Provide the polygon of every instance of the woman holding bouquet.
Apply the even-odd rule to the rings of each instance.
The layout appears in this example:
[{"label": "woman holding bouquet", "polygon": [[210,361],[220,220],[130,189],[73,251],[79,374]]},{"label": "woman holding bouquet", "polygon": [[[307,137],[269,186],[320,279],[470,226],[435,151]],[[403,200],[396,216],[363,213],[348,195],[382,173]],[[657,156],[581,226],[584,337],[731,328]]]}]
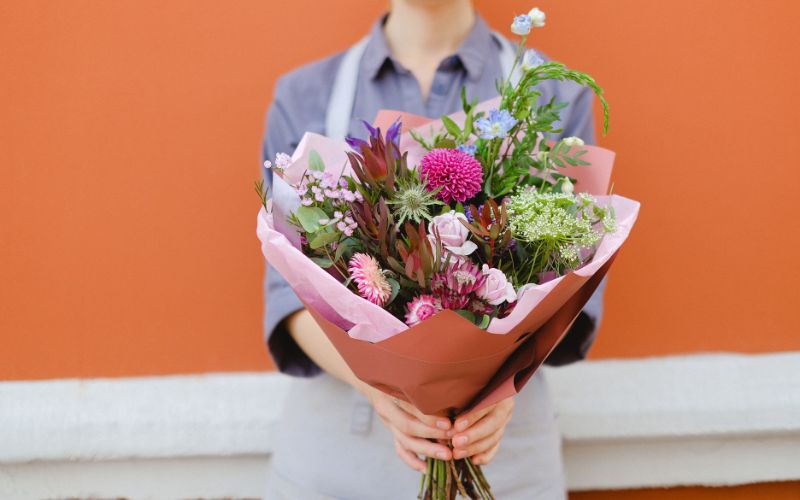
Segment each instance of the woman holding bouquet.
[{"label": "woman holding bouquet", "polygon": [[[553,407],[543,377],[539,371],[516,400],[510,398],[484,410],[456,417],[455,422],[430,416],[359,381],[277,271],[269,267],[265,284],[265,332],[273,358],[281,371],[295,377],[275,433],[276,439],[267,498],[286,499],[344,498],[353,499],[407,499],[416,497],[419,473],[424,471],[426,456],[442,459],[471,457],[475,464],[485,465],[497,499],[558,499],[566,497],[559,439]],[[341,139],[346,135],[364,136],[361,119],[371,120],[379,109],[392,108],[435,118],[459,110],[462,85],[470,99],[485,100],[496,95],[495,82],[510,71],[513,49],[507,40],[493,32],[475,12],[470,0],[392,0],[389,14],[378,20],[366,38],[350,49],[294,71],[279,79],[268,115],[263,151],[265,159],[294,149],[304,132],[311,131]],[[549,81],[540,85],[545,97],[571,103],[562,120],[563,136],[578,136],[589,142],[594,140],[591,91],[571,83]],[[592,341],[601,312],[601,287],[575,322],[567,336],[547,362],[561,365],[582,358]],[[544,25],[544,14],[536,9],[530,15],[534,26]],[[434,441],[452,439],[453,449]],[[271,171],[264,172],[269,184]]]}]

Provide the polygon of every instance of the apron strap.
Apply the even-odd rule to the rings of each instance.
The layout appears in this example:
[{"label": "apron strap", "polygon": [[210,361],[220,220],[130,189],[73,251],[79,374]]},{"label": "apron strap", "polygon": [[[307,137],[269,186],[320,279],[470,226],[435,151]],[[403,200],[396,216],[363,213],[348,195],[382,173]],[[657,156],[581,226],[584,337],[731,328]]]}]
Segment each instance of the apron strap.
[{"label": "apron strap", "polygon": [[337,71],[327,109],[325,123],[325,135],[336,140],[344,140],[348,133],[355,98],[360,62],[370,37],[365,37],[349,49],[345,53]]}]

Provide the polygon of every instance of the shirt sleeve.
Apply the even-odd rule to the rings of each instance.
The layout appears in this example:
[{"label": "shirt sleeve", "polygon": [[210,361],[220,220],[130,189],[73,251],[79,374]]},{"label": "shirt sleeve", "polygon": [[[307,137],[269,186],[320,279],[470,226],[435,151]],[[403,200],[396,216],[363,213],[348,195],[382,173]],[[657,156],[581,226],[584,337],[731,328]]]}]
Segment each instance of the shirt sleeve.
[{"label": "shirt sleeve", "polygon": [[[263,321],[264,333],[269,351],[278,369],[282,372],[292,376],[307,377],[318,375],[321,371],[320,367],[314,363],[289,334],[285,320],[291,314],[302,309],[303,305],[281,274],[267,263],[264,288],[265,311]],[[287,100],[284,82],[280,79],[276,85],[275,98],[267,113],[262,149],[262,162],[267,159],[273,160],[277,152],[291,153],[295,149],[299,136],[291,120],[291,116],[287,111]],[[265,184],[271,188],[272,184],[272,171],[262,168]]]},{"label": "shirt sleeve", "polygon": [[[557,346],[544,363],[553,366],[559,366],[585,359],[596,337],[603,311],[603,300],[606,278],[604,278],[563,339]],[[565,110],[565,115],[562,122],[563,131],[559,136],[564,137],[576,136],[582,138],[586,144],[594,145],[596,141],[595,136],[594,119],[592,110],[594,97],[592,90],[571,82],[558,82],[558,88],[553,90],[556,96],[556,101],[571,103]]]}]

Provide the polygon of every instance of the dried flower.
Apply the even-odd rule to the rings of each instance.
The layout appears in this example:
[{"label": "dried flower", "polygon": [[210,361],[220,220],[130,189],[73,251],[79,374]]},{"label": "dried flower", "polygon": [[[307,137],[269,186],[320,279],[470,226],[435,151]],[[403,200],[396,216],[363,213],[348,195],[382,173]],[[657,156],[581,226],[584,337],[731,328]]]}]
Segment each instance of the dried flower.
[{"label": "dried flower", "polygon": [[383,271],[374,257],[363,253],[355,253],[352,257],[349,263],[348,270],[353,280],[357,285],[360,295],[371,302],[377,305],[382,306],[387,302],[391,295],[391,287]]},{"label": "dried flower", "polygon": [[442,310],[441,301],[432,295],[424,294],[416,297],[406,305],[407,311],[405,317],[405,321],[410,327],[429,318]]},{"label": "dried flower", "polygon": [[421,159],[419,170],[420,174],[426,181],[428,190],[433,191],[438,190],[436,196],[447,204],[453,201],[463,202],[473,197],[481,190],[483,178],[483,169],[480,163],[467,153],[453,149],[436,148],[430,151]]}]

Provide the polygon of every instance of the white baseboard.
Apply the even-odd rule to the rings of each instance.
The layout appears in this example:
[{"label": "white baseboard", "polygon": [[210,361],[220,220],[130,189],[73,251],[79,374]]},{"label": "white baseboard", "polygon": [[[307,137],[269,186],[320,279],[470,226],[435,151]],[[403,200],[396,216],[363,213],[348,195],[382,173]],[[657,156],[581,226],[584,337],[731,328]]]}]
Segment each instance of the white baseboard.
[{"label": "white baseboard", "polygon": [[[255,498],[262,496],[271,443],[271,423],[278,414],[285,389],[285,377],[271,373],[228,373],[205,375],[0,383],[0,499],[85,497],[170,498],[224,497]],[[574,490],[691,485],[730,485],[766,481],[800,479],[800,352],[763,355],[713,354],[627,360],[590,361],[547,371],[564,439],[568,485]]]}]

